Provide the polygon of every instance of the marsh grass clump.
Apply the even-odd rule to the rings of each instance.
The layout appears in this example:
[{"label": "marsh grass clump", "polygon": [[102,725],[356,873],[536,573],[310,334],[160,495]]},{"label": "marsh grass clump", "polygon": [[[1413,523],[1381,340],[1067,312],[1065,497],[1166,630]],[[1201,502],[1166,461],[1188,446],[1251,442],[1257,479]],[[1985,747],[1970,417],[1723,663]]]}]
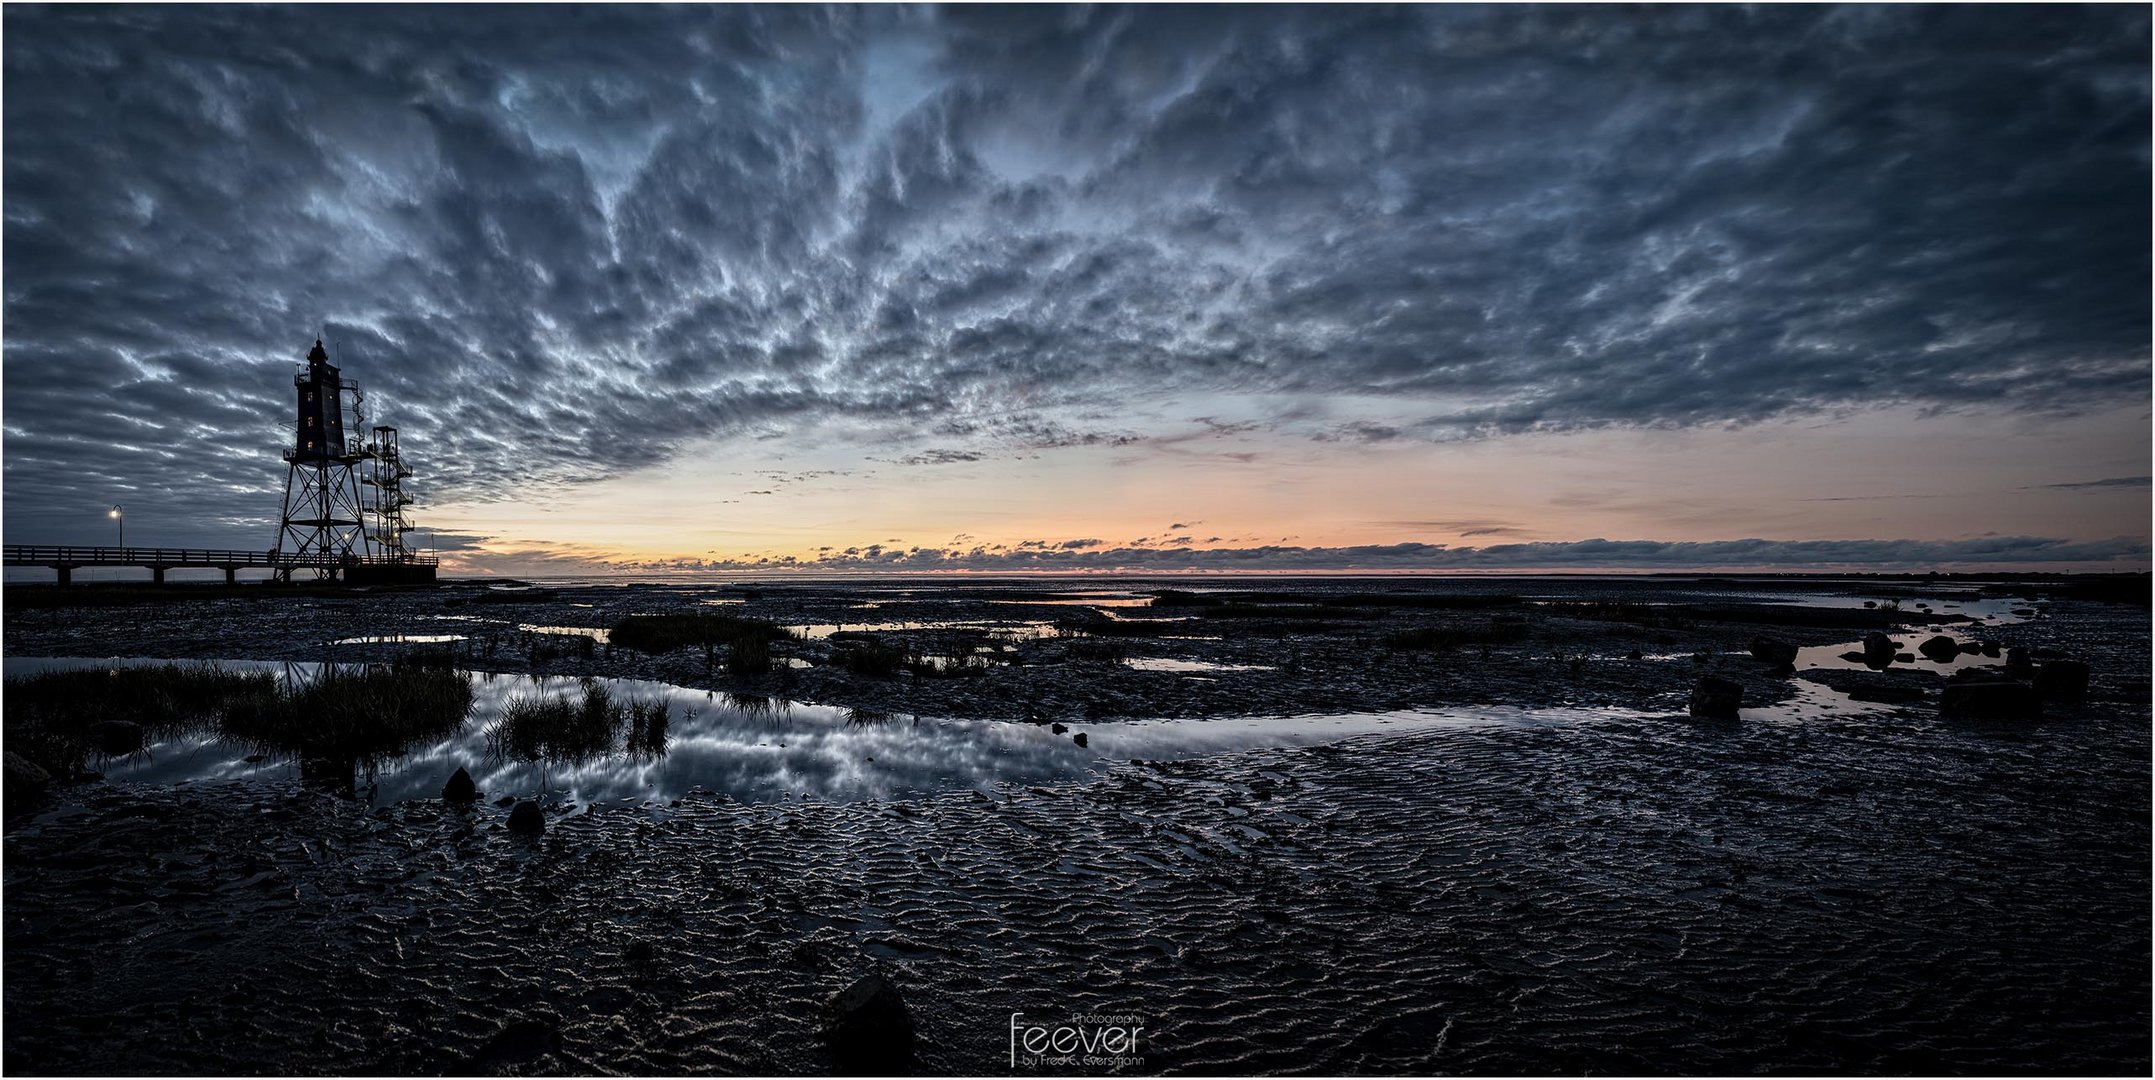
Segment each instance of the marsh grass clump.
[{"label": "marsh grass clump", "polygon": [[967,650],[944,656],[928,656],[908,654],[903,663],[904,668],[918,677],[937,678],[967,678],[985,676],[997,662],[991,654]]},{"label": "marsh grass clump", "polygon": [[856,641],[834,648],[830,662],[854,674],[876,677],[890,677],[912,666],[913,659],[905,649],[895,644],[873,641]]},{"label": "marsh grass clump", "polygon": [[1597,621],[1621,622],[1650,628],[1689,629],[1694,623],[1681,614],[1681,609],[1662,604],[1611,600],[1584,601],[1551,603],[1547,605],[1548,612],[1556,616]]},{"label": "marsh grass clump", "polygon": [[1531,627],[1523,620],[1498,617],[1483,623],[1424,627],[1392,633],[1383,638],[1384,647],[1396,651],[1444,651],[1467,645],[1488,645],[1513,643],[1525,640],[1531,636]]},{"label": "marsh grass clump", "polygon": [[146,738],[210,732],[231,703],[274,696],[277,682],[269,672],[232,672],[206,664],[169,664],[137,667],[79,669],[8,678],[5,682],[4,734],[7,747],[57,776],[72,775],[86,758],[99,756],[92,727],[114,721],[138,725]]},{"label": "marsh grass clump", "polygon": [[690,645],[735,647],[740,645],[761,646],[768,655],[768,645],[776,641],[791,639],[793,635],[780,626],[763,620],[738,616],[698,612],[661,615],[631,615],[615,624],[608,635],[614,645],[656,655]]},{"label": "marsh grass clump", "polygon": [[594,679],[584,679],[579,693],[573,695],[517,696],[505,701],[499,718],[486,734],[489,754],[498,761],[579,763],[605,756],[613,750],[617,740],[627,731],[626,751],[651,756],[664,754],[670,721],[670,708],[665,701],[617,701],[608,687]]},{"label": "marsh grass clump", "polygon": [[448,735],[464,723],[474,702],[469,676],[428,658],[354,667],[326,665],[313,677],[266,685],[265,691],[229,702],[220,727],[225,739],[261,752],[330,760],[367,762],[400,753],[415,744]]}]

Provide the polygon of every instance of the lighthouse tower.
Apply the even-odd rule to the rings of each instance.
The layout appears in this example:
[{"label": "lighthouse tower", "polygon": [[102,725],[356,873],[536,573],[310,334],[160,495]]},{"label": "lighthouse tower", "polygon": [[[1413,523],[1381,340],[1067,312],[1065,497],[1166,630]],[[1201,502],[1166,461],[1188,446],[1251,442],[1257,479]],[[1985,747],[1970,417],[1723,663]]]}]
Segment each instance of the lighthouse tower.
[{"label": "lighthouse tower", "polygon": [[318,338],[306,359],[306,367],[295,375],[297,411],[294,445],[283,452],[288,471],[277,553],[292,558],[296,566],[313,566],[321,577],[334,577],[361,561],[367,552],[358,464],[372,456],[361,441],[345,437],[347,395],[354,427],[363,423],[361,394],[357,385],[343,379]]}]

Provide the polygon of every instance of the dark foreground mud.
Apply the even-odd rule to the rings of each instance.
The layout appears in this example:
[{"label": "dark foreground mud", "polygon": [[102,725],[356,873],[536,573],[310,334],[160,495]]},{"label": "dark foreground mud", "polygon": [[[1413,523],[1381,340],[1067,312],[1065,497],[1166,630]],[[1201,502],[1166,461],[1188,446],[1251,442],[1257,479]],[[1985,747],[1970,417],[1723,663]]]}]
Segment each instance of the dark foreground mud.
[{"label": "dark foreground mud", "polygon": [[[747,804],[695,793],[670,806],[555,810],[543,838],[510,835],[505,808],[413,800],[382,808],[277,783],[75,787],[10,826],[5,841],[5,1069],[14,1073],[828,1072],[822,1006],[863,972],[880,971],[903,994],[919,1034],[912,1058],[877,1059],[928,1072],[2145,1072],[2149,1066],[2149,753],[2145,611],[2061,602],[2005,635],[2088,659],[2097,673],[2091,701],[2047,708],[2044,720],[1978,727],[1938,719],[1934,702],[1763,712],[1729,723],[1653,714],[1487,724],[1157,762],[1116,762],[1094,779],[887,800]],[[1010,1066],[1011,1013],[1051,1025],[1087,1015],[1129,1016],[1143,1028],[1136,1058],[1116,1066]],[[1515,698],[1532,705],[1571,692],[1521,680]],[[1767,678],[1787,696],[1832,693],[1814,681]],[[1647,661],[1688,675],[1702,665],[1674,656]],[[1937,674],[1906,672],[1934,696]],[[1723,656],[1712,665],[1764,679]]]}]

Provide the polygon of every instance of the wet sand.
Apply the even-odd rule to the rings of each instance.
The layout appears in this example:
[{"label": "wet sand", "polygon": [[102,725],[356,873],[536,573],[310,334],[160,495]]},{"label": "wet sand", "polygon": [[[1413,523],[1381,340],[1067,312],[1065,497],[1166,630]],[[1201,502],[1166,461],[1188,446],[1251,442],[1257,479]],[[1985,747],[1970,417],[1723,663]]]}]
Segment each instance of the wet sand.
[{"label": "wet sand", "polygon": [[[1143,655],[1272,669],[1192,673],[1068,658],[969,679],[861,680],[814,668],[793,675],[799,698],[853,708],[904,702],[921,714],[988,718],[1014,702],[1111,733],[1120,712],[1085,717],[1087,689],[1214,716],[1501,702],[1527,710],[1515,721],[1373,732],[1326,743],[1106,762],[1065,778],[877,798],[740,800],[702,791],[640,807],[559,801],[543,838],[508,834],[505,809],[416,799],[375,806],[281,781],[76,786],[8,827],[5,844],[6,1068],[12,1072],[824,1072],[832,1066],[819,1009],[858,974],[878,969],[901,989],[919,1031],[917,1069],[1008,1074],[1008,1018],[1127,1013],[1146,1024],[1135,1072],[2145,1072],[2149,1062],[2148,634],[2146,610],[2053,599],[2036,619],[1959,630],[2087,659],[2097,673],[2090,698],[2029,723],[1973,727],[1936,716],[1936,672],[1895,672],[1934,696],[1903,707],[1849,702],[1815,679],[1777,677],[1740,651],[1758,625],[1695,621],[1677,630],[1546,621],[1519,643],[1407,658],[1354,652],[1360,632],[1224,633],[1220,642],[1142,641]],[[8,614],[8,654],[313,657],[319,644],[234,649],[265,622],[259,603]],[[543,659],[606,674],[718,685],[696,656],[642,656]],[[1748,688],[1743,721],[1684,718],[1681,697],[1702,670],[1737,676]],[[593,599],[564,591],[542,618],[609,625],[613,609],[668,599],[643,595]],[[1774,633],[1809,646],[1849,640],[1846,628],[1787,626]],[[415,624],[441,611],[439,596],[399,602]]]}]

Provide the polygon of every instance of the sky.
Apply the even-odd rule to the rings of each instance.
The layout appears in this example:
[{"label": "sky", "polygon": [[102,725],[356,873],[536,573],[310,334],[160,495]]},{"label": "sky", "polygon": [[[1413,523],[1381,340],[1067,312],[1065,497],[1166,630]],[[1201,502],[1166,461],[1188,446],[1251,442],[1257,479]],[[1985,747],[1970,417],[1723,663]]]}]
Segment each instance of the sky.
[{"label": "sky", "polygon": [[418,537],[455,573],[852,571],[2143,570],[2150,564],[2150,13],[2147,6],[753,7],[63,7],[5,6],[0,358],[0,516],[8,543],[110,543],[120,503],[130,545],[267,548],[276,540],[295,369],[318,336],[416,467]]}]

